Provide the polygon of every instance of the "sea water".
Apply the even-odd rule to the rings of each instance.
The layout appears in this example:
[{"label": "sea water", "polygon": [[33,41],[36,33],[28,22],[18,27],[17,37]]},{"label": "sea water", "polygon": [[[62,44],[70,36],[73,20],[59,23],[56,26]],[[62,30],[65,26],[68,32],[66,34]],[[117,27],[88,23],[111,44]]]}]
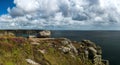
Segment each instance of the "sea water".
[{"label": "sea water", "polygon": [[101,46],[102,47],[103,55],[102,55],[104,60],[105,59],[106,59],[110,61],[110,65],[120,65],[120,31],[52,31],[52,37],[58,38],[59,37],[63,37],[68,38],[74,41],[80,41],[84,39],[87,39],[92,41],[96,43],[96,44]]},{"label": "sea water", "polygon": [[[103,54],[102,52],[103,59],[109,60],[110,61],[110,65],[120,65],[120,31],[82,31],[68,30],[55,30],[51,31],[52,33],[51,37],[58,38],[64,38],[62,37],[66,38],[70,38],[68,39],[75,41],[79,41],[80,43],[80,41],[85,39],[90,40],[96,43],[96,44],[101,46],[102,48]],[[22,36],[26,37],[30,34],[20,33],[16,33],[17,36]],[[40,30],[37,30],[36,33],[34,32],[31,34],[29,35],[34,35],[38,33]]]}]

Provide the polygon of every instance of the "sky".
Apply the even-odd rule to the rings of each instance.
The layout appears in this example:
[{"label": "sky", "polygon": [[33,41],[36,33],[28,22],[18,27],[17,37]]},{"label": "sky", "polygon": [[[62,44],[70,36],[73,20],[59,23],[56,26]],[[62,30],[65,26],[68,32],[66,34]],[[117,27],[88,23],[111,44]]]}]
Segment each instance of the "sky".
[{"label": "sky", "polygon": [[39,29],[56,30],[120,30],[120,1],[118,0],[0,0],[0,29]]},{"label": "sky", "polygon": [[15,6],[15,3],[14,5],[13,0],[0,0],[0,15],[5,14],[7,14],[8,13],[7,8],[10,7],[11,8]]}]

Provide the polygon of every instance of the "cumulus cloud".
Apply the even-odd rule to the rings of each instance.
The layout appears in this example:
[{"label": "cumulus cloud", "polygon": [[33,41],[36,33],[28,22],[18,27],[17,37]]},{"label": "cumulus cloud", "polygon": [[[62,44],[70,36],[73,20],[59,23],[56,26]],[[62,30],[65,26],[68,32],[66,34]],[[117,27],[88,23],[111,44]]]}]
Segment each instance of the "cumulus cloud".
[{"label": "cumulus cloud", "polygon": [[[8,8],[8,14],[4,15],[3,14],[0,18],[0,28],[5,28],[10,29],[8,28],[15,29],[79,29],[77,30],[86,29],[118,29],[120,21],[120,11],[119,7],[120,5],[120,1],[118,0],[14,0],[14,3],[16,6],[12,8]],[[5,25],[7,26],[2,26]]]}]

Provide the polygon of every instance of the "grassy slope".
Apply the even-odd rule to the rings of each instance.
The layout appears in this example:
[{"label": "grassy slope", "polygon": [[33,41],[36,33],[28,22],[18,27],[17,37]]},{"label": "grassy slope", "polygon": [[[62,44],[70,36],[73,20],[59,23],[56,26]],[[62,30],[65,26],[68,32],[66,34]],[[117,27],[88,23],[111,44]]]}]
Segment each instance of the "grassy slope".
[{"label": "grassy slope", "polygon": [[[42,65],[92,65],[92,63],[90,61],[86,60],[86,62],[83,62],[83,58],[82,60],[81,58],[77,56],[74,58],[69,55],[71,54],[65,54],[63,53],[57,49],[53,47],[49,47],[47,43],[45,42],[40,42],[41,44],[37,46],[34,46],[30,44],[30,40],[20,37],[15,37],[7,36],[3,36],[5,37],[0,37],[0,65],[31,65],[27,63],[25,59],[31,59],[41,64]],[[40,49],[45,49],[46,51],[45,55],[38,51]]]}]

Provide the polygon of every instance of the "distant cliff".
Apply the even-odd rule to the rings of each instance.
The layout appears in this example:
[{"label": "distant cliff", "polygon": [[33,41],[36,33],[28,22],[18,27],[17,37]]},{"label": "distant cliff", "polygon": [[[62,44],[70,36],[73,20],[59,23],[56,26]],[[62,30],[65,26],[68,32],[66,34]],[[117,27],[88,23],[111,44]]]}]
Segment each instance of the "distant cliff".
[{"label": "distant cliff", "polygon": [[66,38],[51,38],[48,36],[46,36],[49,31],[44,31],[46,32],[41,31],[44,33],[39,33],[39,39],[35,34],[34,38],[33,36],[31,36],[28,38],[21,37],[17,37],[12,33],[7,31],[3,31],[5,35],[1,35],[0,38],[0,65],[109,65],[109,61],[107,60],[103,60],[102,57],[102,52],[101,47],[97,45],[89,40],[83,40],[80,42],[78,42],[72,41]]}]

